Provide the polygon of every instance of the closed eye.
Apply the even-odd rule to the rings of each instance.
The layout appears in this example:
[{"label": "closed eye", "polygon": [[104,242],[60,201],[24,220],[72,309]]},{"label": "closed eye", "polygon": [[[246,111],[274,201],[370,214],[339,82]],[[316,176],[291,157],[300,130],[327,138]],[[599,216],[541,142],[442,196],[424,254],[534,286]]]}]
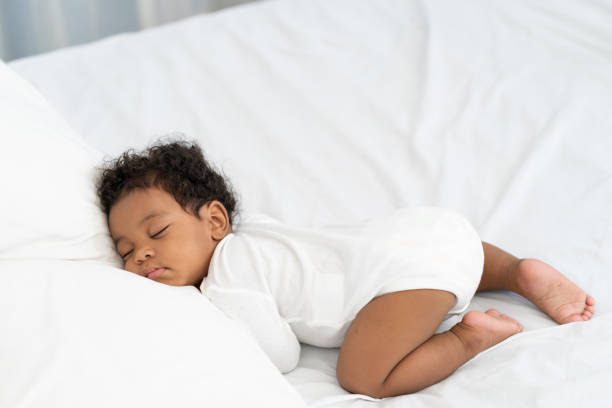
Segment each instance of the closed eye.
[{"label": "closed eye", "polygon": [[163,229],[151,236],[152,238],[157,236],[166,230],[169,226],[169,225],[163,228]]},{"label": "closed eye", "polygon": [[[152,235],[151,238],[155,238],[156,237],[160,234],[164,232],[169,226],[170,225],[168,225],[158,232]],[[122,259],[126,260],[124,259],[134,250],[131,250],[129,251],[123,255],[121,255]]]}]

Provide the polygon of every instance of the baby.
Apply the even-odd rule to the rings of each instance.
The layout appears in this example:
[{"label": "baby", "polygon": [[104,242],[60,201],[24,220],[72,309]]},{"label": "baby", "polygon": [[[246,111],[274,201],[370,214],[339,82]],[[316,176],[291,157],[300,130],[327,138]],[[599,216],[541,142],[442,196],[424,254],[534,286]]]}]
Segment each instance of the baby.
[{"label": "baby", "polygon": [[403,208],[389,214],[376,214],[367,221],[356,225],[333,225],[315,229],[297,228],[261,215],[236,223],[237,202],[227,181],[207,163],[197,143],[176,141],[154,144],[142,153],[126,152],[103,169],[96,188],[108,221],[109,230],[126,270],[164,284],[176,286],[194,285],[228,316],[244,323],[269,357],[283,374],[295,368],[299,358],[300,342],[322,347],[340,347],[336,373],[340,385],[348,391],[381,398],[416,392],[443,379],[480,352],[523,330],[520,323],[496,310],[470,311],[448,331],[437,332],[444,319],[464,312],[476,291],[509,290],[526,297],[559,324],[589,320],[594,312],[594,299],[548,264],[534,259],[519,259],[492,245],[481,241],[469,222],[457,213],[437,207]]}]

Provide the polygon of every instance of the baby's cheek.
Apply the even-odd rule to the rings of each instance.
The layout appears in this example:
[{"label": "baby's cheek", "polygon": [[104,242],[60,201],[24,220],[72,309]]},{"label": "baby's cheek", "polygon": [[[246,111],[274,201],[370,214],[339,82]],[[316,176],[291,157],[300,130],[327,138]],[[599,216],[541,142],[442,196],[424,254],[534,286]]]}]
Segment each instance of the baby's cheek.
[{"label": "baby's cheek", "polygon": [[128,261],[123,263],[123,269],[124,269],[129,272],[133,273],[137,273],[136,272],[134,268],[134,265],[130,262]]}]

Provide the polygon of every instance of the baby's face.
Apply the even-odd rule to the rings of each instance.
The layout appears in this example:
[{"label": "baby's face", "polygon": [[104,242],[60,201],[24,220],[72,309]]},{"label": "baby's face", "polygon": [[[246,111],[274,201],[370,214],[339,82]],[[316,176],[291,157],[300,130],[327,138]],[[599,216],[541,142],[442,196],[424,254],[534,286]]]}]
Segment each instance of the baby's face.
[{"label": "baby's face", "polygon": [[148,189],[136,189],[119,199],[111,209],[109,216],[109,229],[119,254],[123,259],[126,270],[172,286],[199,286],[208,271],[209,263],[217,243],[227,234],[230,227],[225,209],[219,201],[213,201],[203,206],[199,212],[201,219],[183,210],[172,195],[160,189],[150,188]]}]

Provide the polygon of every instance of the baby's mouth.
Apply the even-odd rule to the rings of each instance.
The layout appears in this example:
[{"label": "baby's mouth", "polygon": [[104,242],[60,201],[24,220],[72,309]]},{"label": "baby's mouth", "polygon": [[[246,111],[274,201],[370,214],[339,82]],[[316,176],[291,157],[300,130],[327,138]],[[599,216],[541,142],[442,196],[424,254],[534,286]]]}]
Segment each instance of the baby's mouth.
[{"label": "baby's mouth", "polygon": [[166,269],[164,268],[157,268],[148,272],[145,276],[150,279],[154,279],[158,278],[163,275]]}]

